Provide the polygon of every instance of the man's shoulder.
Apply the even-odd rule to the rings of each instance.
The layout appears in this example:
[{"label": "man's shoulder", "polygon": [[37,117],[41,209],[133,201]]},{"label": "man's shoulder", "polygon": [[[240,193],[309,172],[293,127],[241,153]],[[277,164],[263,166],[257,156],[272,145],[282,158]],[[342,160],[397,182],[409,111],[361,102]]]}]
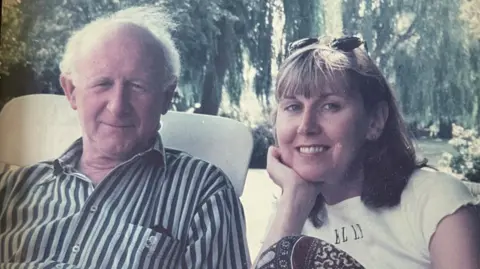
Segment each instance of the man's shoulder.
[{"label": "man's shoulder", "polygon": [[228,177],[221,168],[209,161],[193,156],[187,152],[169,148],[165,148],[165,161],[167,168],[170,172],[180,171],[183,172],[184,177],[188,177],[188,181],[192,182],[197,182],[204,186],[220,186],[233,189],[233,185]]},{"label": "man's shoulder", "polygon": [[53,161],[43,161],[31,165],[21,166],[11,165],[5,166],[4,170],[0,174],[4,181],[5,180],[12,181],[18,184],[34,184],[43,180],[45,177],[53,174]]},{"label": "man's shoulder", "polygon": [[215,172],[224,173],[219,167],[212,163],[206,160],[192,155],[187,152],[175,149],[169,148],[165,148],[165,161],[167,166],[177,168],[178,165],[182,165],[189,169],[193,168],[204,167],[206,173],[212,172],[212,170],[217,171]]}]

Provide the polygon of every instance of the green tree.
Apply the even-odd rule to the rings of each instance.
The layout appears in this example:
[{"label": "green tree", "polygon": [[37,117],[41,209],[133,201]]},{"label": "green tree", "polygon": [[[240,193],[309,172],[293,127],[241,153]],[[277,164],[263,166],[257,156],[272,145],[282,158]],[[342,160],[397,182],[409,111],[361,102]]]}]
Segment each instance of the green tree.
[{"label": "green tree", "polygon": [[406,0],[360,1],[346,0],[343,6],[343,18],[346,32],[361,33],[367,41],[372,56],[377,62],[397,91],[404,112],[410,122],[421,122],[425,124],[436,122],[448,127],[451,121],[472,124],[473,101],[478,94],[475,90],[474,82],[472,78],[471,53],[465,38],[464,26],[457,17],[460,11],[459,2],[446,0],[438,1],[425,0],[421,1]]},{"label": "green tree", "polygon": [[25,42],[20,39],[20,32],[23,22],[22,12],[21,11],[16,4],[3,4],[2,7],[0,46],[0,78],[1,78],[9,74],[9,69],[16,65],[25,63],[25,56],[26,46]]},{"label": "green tree", "polygon": [[[249,55],[248,62],[258,70],[255,80],[256,93],[260,96],[267,96],[271,86],[271,60],[272,18],[273,0],[238,1],[222,0],[171,0],[162,2],[180,24],[174,35],[182,56],[183,70],[181,75],[180,96],[176,107],[182,110],[199,103],[196,113],[217,114],[223,91],[228,93],[233,104],[238,104],[240,95],[244,88],[243,73],[245,55]],[[109,0],[101,1],[85,0],[81,1],[65,0],[60,4],[45,0],[26,0],[21,4],[31,22],[27,30],[28,56],[34,63],[38,81],[42,85],[43,91],[57,93],[61,92],[58,82],[58,61],[62,54],[65,43],[71,31],[100,16],[129,6],[141,4],[155,4],[159,2],[152,0],[139,1],[127,0],[119,1]]]},{"label": "green tree", "polygon": [[468,24],[470,33],[472,36],[478,40],[480,40],[480,1],[478,0],[463,0],[461,6],[460,12],[460,16],[459,17]]}]

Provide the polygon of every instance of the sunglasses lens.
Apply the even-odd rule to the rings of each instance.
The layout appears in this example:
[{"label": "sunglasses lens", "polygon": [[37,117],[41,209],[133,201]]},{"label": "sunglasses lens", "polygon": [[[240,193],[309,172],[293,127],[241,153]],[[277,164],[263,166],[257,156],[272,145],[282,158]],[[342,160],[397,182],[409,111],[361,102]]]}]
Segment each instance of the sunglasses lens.
[{"label": "sunglasses lens", "polygon": [[335,39],[331,44],[332,47],[343,51],[348,52],[353,50],[359,47],[364,43],[360,38],[356,37],[342,37],[344,38]]},{"label": "sunglasses lens", "polygon": [[289,53],[290,53],[295,50],[308,46],[317,42],[318,42],[318,39],[316,38],[305,38],[293,42],[289,44],[288,49]]},{"label": "sunglasses lens", "polygon": [[[346,52],[349,52],[359,47],[363,44],[368,53],[366,43],[359,38],[354,36],[348,36],[335,39],[329,44],[332,48]],[[304,38],[293,42],[288,45],[288,53],[290,54],[296,50],[319,42],[319,38]]]}]

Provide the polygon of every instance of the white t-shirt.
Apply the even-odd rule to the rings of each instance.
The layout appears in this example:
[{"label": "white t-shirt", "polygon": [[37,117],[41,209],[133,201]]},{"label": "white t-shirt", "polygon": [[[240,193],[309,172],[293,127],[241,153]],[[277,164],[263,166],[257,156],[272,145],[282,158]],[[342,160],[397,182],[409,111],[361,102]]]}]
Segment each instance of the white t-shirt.
[{"label": "white t-shirt", "polygon": [[449,175],[428,169],[421,169],[414,173],[402,194],[401,203],[393,208],[376,211],[369,209],[361,202],[360,197],[351,198],[331,206],[326,205],[328,220],[321,228],[315,228],[309,220],[305,225],[302,234],[323,239],[348,253],[358,261],[366,268],[399,269],[430,269],[429,246],[430,239],[436,229],[438,223],[446,216],[453,213],[463,205],[474,203],[475,199],[466,186],[459,180]]}]

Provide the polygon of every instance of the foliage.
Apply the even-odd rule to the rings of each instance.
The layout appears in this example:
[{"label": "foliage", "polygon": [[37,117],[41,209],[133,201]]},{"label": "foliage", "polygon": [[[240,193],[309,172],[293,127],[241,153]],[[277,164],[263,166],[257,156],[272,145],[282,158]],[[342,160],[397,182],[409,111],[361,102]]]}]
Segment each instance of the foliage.
[{"label": "foliage", "polygon": [[267,123],[256,126],[256,127],[252,129],[253,138],[254,142],[253,150],[250,161],[249,168],[262,169],[266,169],[266,163],[268,148],[275,143],[273,133],[273,129],[271,125]]},{"label": "foliage", "polygon": [[[384,0],[380,1],[368,0],[363,1],[345,0],[343,6],[343,17],[345,32],[350,33],[360,33],[368,43],[371,55],[377,62],[389,81],[395,88],[402,109],[409,122],[417,122],[423,125],[433,123],[440,126],[448,125],[452,122],[460,122],[465,123],[469,126],[474,126],[478,121],[480,114],[474,109],[476,100],[480,95],[478,79],[478,49],[474,48],[472,44],[467,41],[464,24],[458,19],[460,4],[456,1],[442,0],[438,1],[428,0],[421,1],[407,0]],[[442,24],[437,23],[440,17]]]},{"label": "foliage", "polygon": [[458,125],[453,124],[453,138],[449,142],[458,152],[457,156],[448,153],[444,153],[442,163],[448,165],[452,170],[452,172],[463,175],[467,180],[475,182],[480,182],[480,139],[477,131],[470,129],[466,129]]},{"label": "foliage", "polygon": [[275,10],[279,8],[278,7],[275,0],[255,0],[250,2],[249,6],[247,7],[246,26],[243,37],[245,41],[245,46],[247,50],[251,64],[256,70],[253,85],[254,90],[258,98],[263,100],[263,103],[267,106],[269,106],[269,99],[270,89],[272,85],[272,60],[274,57],[273,44],[274,34],[273,19]]},{"label": "foliage", "polygon": [[[194,107],[196,113],[218,114],[226,95],[230,104],[240,109],[242,92],[253,90],[263,110],[271,109],[271,90],[278,62],[284,58],[286,45],[296,39],[325,33],[340,32],[359,34],[367,41],[370,53],[394,87],[407,121],[422,126],[449,126],[451,122],[461,122],[466,127],[480,127],[480,42],[473,43],[463,21],[468,18],[471,25],[477,10],[479,0],[464,1],[438,0],[362,0],[326,1],[322,0],[302,1],[280,0],[83,0],[22,0],[18,6],[22,16],[15,31],[21,41],[26,43],[26,60],[32,63],[35,73],[34,89],[39,92],[61,93],[58,77],[58,61],[63,51],[63,47],[70,32],[99,16],[131,5],[148,4],[164,4],[179,24],[179,28],[174,34],[182,56],[182,71],[179,96],[175,103],[175,109],[184,110]],[[15,74],[10,81],[18,80],[21,74]],[[329,27],[337,27],[342,29],[326,29]],[[5,67],[3,58],[0,68]],[[9,46],[19,49],[23,46]]]},{"label": "foliage", "polygon": [[196,112],[211,114],[217,114],[221,98],[222,88],[226,79],[229,81],[229,91],[238,91],[242,85],[241,76],[234,76],[243,72],[243,65],[234,59],[241,57],[239,46],[241,45],[237,37],[236,26],[244,21],[239,19],[242,12],[236,2],[218,0],[212,1],[201,1],[186,0],[182,1],[170,1],[166,2],[168,9],[175,14],[174,18],[180,22],[179,28],[175,35],[176,39],[182,41],[177,43],[182,56],[182,61],[184,66],[181,80],[183,84],[189,84],[184,88],[190,90],[189,94],[183,91],[183,95],[191,97],[188,103],[200,102],[201,106]]},{"label": "foliage", "polygon": [[9,71],[12,66],[25,63],[25,58],[26,44],[20,38],[20,30],[23,22],[22,13],[18,6],[14,4],[3,4],[2,7],[1,26],[0,49],[0,78],[9,75]]},{"label": "foliage", "polygon": [[287,0],[283,0],[283,9],[285,16],[284,32],[285,38],[285,50],[290,42],[303,38],[313,36],[319,36],[323,33],[324,17],[323,0],[297,1]]},{"label": "foliage", "polygon": [[478,0],[463,0],[461,6],[459,17],[468,24],[469,28],[469,32],[472,36],[474,38],[478,40],[480,40],[480,1]]},{"label": "foliage", "polygon": [[107,14],[133,5],[152,4],[163,4],[180,25],[174,35],[182,57],[183,68],[180,80],[180,92],[182,107],[192,107],[195,103],[200,103],[196,113],[217,114],[223,90],[227,91],[232,103],[238,105],[239,97],[245,86],[243,72],[245,62],[244,53],[250,53],[249,61],[258,71],[255,83],[258,95],[268,95],[271,82],[270,68],[271,46],[268,42],[271,38],[272,0],[239,1],[221,0],[168,0],[164,1],[148,0],[135,1],[131,0],[107,0],[101,1],[85,0],[81,1],[65,0],[24,0],[20,6],[28,22],[23,31],[28,42],[28,57],[33,63],[42,91],[57,93],[61,92],[58,82],[59,71],[57,65],[62,54],[67,39],[71,32],[101,15]]}]

